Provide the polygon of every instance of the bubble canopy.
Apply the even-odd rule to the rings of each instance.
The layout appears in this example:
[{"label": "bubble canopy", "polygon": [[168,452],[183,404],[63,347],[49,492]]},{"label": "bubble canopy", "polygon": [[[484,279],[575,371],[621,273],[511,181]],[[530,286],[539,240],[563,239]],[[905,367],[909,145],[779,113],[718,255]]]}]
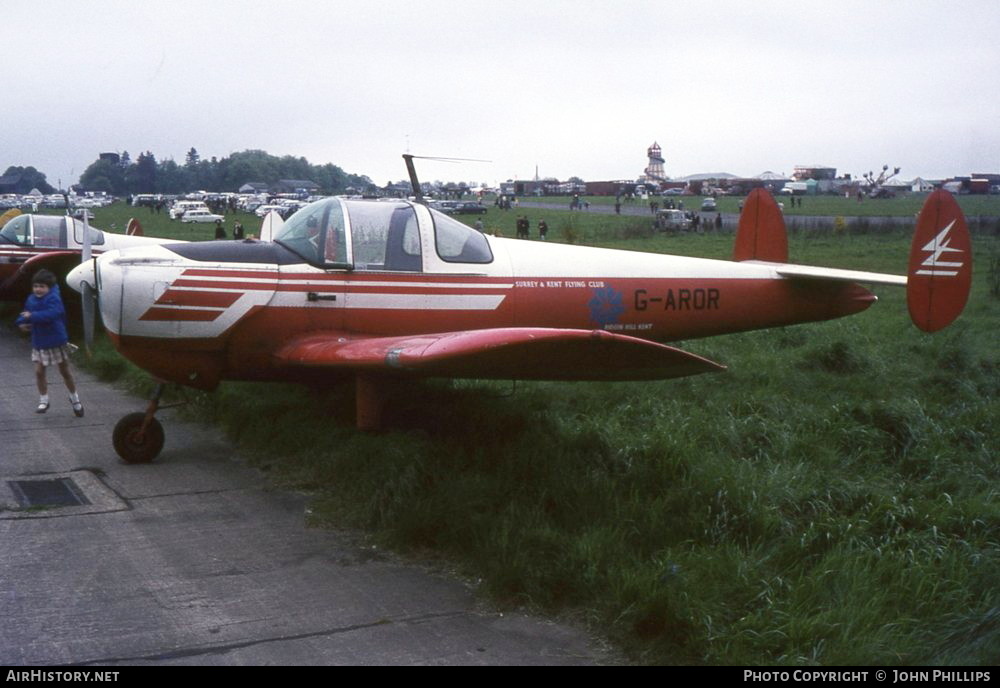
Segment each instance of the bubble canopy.
[{"label": "bubble canopy", "polygon": [[[483,264],[492,262],[493,256],[487,239],[479,232],[435,210],[427,210],[431,219],[430,227],[420,221],[415,204],[405,201],[372,201],[329,198],[307,205],[290,217],[282,227],[275,240],[311,264],[332,269],[419,272],[423,270],[423,249],[432,246],[441,260],[453,263]],[[427,235],[429,241],[422,241],[422,232]]]}]

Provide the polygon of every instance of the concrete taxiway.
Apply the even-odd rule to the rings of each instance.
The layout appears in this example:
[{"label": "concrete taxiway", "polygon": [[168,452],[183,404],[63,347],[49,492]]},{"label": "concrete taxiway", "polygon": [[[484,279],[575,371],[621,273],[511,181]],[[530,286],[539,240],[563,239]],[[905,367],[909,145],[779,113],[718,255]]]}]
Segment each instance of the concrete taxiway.
[{"label": "concrete taxiway", "polygon": [[168,412],[160,414],[168,436],[163,454],[152,465],[128,466],[120,461],[111,447],[111,431],[120,416],[144,408],[144,402],[76,371],[87,415],[74,418],[59,373],[49,371],[51,407],[45,415],[34,413],[37,400],[28,342],[5,323],[0,333],[0,665],[196,664],[201,665],[455,664],[594,664],[614,660],[583,631],[544,619],[492,611],[460,580],[372,549],[358,534],[310,529],[306,524],[307,496],[269,488],[265,477],[234,458],[232,447],[213,429],[180,421]]}]

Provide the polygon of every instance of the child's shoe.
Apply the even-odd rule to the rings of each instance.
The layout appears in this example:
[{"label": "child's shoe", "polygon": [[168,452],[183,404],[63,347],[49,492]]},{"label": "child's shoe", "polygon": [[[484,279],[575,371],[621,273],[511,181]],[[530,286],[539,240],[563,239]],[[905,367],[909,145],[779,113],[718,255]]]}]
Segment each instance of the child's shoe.
[{"label": "child's shoe", "polygon": [[49,406],[49,399],[47,395],[41,396],[38,405],[36,409],[36,413],[43,414],[48,410]]},{"label": "child's shoe", "polygon": [[71,395],[70,400],[72,405],[73,411],[76,417],[84,417],[84,409],[78,395]]}]

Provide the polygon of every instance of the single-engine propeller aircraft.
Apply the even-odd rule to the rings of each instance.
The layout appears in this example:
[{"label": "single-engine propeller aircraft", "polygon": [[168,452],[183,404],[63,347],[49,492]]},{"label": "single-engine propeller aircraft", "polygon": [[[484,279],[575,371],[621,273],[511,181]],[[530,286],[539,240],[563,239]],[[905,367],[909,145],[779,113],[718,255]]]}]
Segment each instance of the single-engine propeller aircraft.
[{"label": "single-engine propeller aircraft", "polygon": [[[747,200],[739,222],[733,262],[489,237],[417,201],[324,199],[302,208],[285,222],[273,241],[179,243],[108,252],[77,267],[66,281],[74,288],[97,287],[101,315],[110,338],[121,353],[160,380],[211,391],[221,380],[356,380],[357,423],[362,428],[376,427],[395,380],[403,376],[547,380],[638,380],[671,378],[725,370],[719,363],[661,343],[840,317],[865,310],[877,299],[857,282],[906,286],[912,320],[930,332],[948,325],[963,310],[971,280],[970,241],[962,212],[947,192],[932,193],[919,216],[907,275],[901,276],[788,264],[785,228],[780,209],[768,193],[758,189]],[[126,415],[115,430],[114,447],[127,462],[151,461],[163,446],[163,430],[154,417],[162,384],[146,412]]]},{"label": "single-engine propeller aircraft", "polygon": [[12,209],[0,216],[0,301],[23,301],[31,291],[31,276],[43,267],[62,277],[80,263],[88,231],[93,253],[98,254],[105,251],[159,243],[176,243],[175,241],[145,237],[137,219],[130,220],[125,235],[102,231],[89,226],[86,221],[77,220],[68,216],[27,214]]}]

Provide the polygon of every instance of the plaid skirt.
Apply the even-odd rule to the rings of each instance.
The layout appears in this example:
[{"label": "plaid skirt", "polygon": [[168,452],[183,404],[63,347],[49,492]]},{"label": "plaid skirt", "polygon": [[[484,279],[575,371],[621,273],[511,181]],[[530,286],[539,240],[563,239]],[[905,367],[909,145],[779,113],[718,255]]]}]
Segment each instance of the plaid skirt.
[{"label": "plaid skirt", "polygon": [[44,349],[32,349],[31,360],[40,363],[45,367],[53,365],[58,365],[64,362],[68,362],[70,356],[79,348],[69,342],[59,347]]}]

